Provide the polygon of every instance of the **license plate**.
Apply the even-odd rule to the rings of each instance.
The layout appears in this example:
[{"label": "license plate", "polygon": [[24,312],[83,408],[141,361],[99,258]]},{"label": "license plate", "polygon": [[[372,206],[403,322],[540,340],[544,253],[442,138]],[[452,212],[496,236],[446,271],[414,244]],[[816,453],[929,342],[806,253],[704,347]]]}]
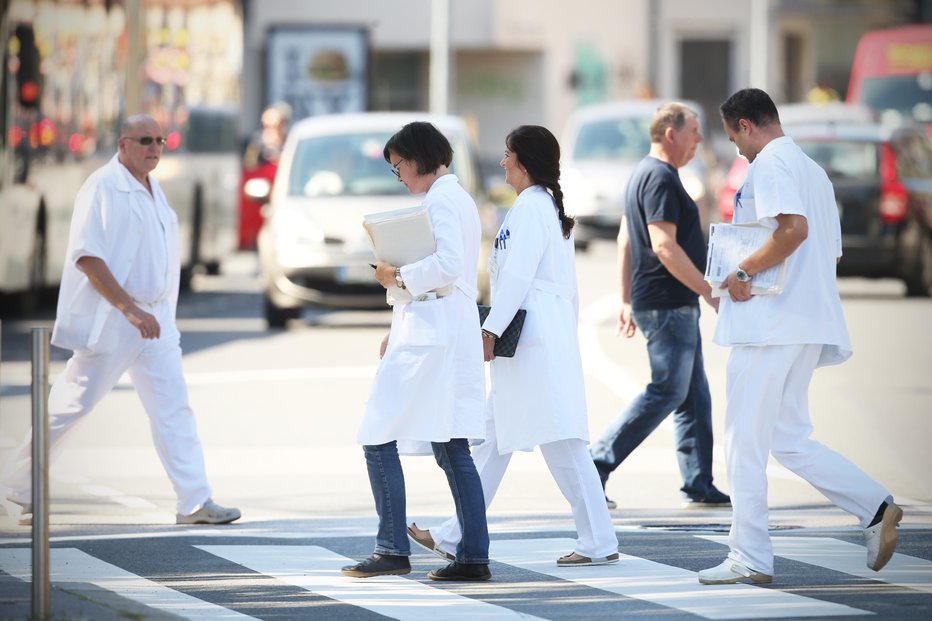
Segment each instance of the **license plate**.
[{"label": "license plate", "polygon": [[359,265],[341,266],[336,268],[335,276],[335,280],[340,283],[364,283],[371,284],[376,282],[374,271],[370,266],[366,264]]}]

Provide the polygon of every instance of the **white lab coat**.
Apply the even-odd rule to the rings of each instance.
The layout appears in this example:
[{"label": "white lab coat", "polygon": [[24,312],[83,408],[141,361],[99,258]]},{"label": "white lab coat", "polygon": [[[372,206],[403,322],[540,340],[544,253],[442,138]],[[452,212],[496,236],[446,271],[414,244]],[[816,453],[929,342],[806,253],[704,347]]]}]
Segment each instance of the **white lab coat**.
[{"label": "white lab coat", "polygon": [[492,308],[482,327],[500,336],[519,308],[525,308],[527,313],[515,356],[511,358],[497,358],[491,362],[491,413],[494,418],[499,454],[504,454],[559,440],[576,438],[588,442],[587,409],[577,330],[578,304],[574,240],[564,238],[552,196],[539,185],[523,190],[503,221],[489,264]]},{"label": "white lab coat", "polygon": [[[133,270],[143,236],[153,236],[153,243],[164,243],[168,259],[165,294],[160,300],[144,300],[144,302],[165,302],[171,310],[169,324],[162,326],[163,337],[172,338],[174,330],[174,314],[177,303],[180,266],[179,236],[177,218],[167,202],[156,180],[150,175],[151,195],[118,160],[117,154],[110,161],[91,175],[82,186],[76,199],[51,342],[56,346],[77,351],[96,353],[110,352],[117,347],[116,330],[108,322],[124,320],[109,302],[95,289],[76,263],[83,256],[97,257],[105,262],[119,284],[125,286]],[[155,209],[161,228],[143,226],[152,219],[144,217],[144,211]]]},{"label": "white lab coat", "polygon": [[454,438],[485,439],[484,411],[485,391],[482,346],[476,302],[477,267],[481,230],[476,204],[452,174],[437,179],[424,197],[436,241],[436,253],[400,269],[408,290],[414,297],[453,284],[453,293],[443,298],[394,305],[388,347],[377,371],[357,436],[360,445],[378,445],[396,440],[401,454],[431,454],[430,442],[445,442]]}]

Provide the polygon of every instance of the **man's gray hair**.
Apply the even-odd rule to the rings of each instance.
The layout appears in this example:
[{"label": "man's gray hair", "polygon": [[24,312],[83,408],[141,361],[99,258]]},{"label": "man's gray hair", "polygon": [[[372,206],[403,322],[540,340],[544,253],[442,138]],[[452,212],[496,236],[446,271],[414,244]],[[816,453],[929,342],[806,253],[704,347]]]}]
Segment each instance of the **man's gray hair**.
[{"label": "man's gray hair", "polygon": [[661,143],[667,128],[672,128],[676,131],[682,130],[688,118],[697,118],[698,116],[696,112],[688,106],[680,102],[670,102],[662,105],[658,108],[650,125],[650,138],[652,143]]}]

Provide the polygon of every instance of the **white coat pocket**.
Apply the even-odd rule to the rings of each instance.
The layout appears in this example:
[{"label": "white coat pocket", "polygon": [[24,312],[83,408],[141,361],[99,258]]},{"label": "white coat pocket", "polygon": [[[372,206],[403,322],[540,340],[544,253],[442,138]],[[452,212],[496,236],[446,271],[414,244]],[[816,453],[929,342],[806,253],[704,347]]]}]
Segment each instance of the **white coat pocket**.
[{"label": "white coat pocket", "polygon": [[447,344],[451,338],[449,323],[451,310],[448,305],[447,297],[434,300],[408,303],[401,311],[397,334],[393,335],[396,346],[403,347],[441,346]]}]

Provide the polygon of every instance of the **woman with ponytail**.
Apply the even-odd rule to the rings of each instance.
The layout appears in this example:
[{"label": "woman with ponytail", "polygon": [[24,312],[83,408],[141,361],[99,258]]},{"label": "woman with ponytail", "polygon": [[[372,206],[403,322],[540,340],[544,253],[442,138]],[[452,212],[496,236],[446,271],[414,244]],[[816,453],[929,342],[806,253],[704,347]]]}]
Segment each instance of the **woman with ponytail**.
[{"label": "woman with ponytail", "polygon": [[[560,567],[614,563],[619,559],[617,538],[605,502],[600,480],[588,450],[588,426],[583,375],[577,335],[578,297],[572,229],[576,221],[565,213],[559,179],[560,148],[552,133],[541,126],[520,126],[507,136],[501,165],[505,170],[505,180],[519,194],[499,230],[489,262],[492,308],[482,327],[485,360],[491,362],[492,389],[488,400],[486,440],[473,450],[487,506],[492,501],[514,451],[529,451],[539,446],[552,475],[572,509],[578,536],[574,550],[555,561]],[[460,538],[460,527],[453,517],[437,528],[425,531],[412,524],[407,531],[414,541],[443,557],[452,554]],[[493,344],[520,308],[528,311],[514,358],[495,358]]]}]

